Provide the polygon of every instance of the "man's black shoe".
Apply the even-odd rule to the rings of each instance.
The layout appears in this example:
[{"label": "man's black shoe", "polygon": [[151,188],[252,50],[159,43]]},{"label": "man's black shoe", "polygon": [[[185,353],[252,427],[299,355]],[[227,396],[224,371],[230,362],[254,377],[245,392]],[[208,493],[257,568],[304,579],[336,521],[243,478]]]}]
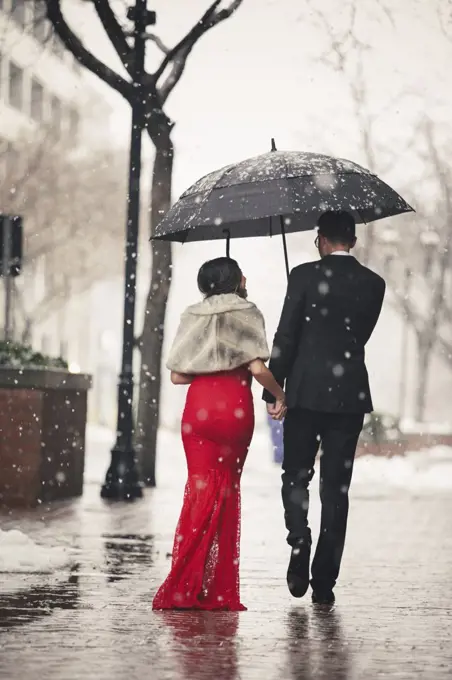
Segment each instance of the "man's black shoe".
[{"label": "man's black shoe", "polygon": [[313,591],[312,596],[312,602],[315,604],[332,606],[335,602],[335,596],[332,590],[327,591]]},{"label": "man's black shoe", "polygon": [[304,596],[308,589],[309,585],[310,552],[311,548],[310,541],[306,540],[302,540],[292,547],[291,555],[287,575],[287,582],[289,590],[293,597],[300,598]]}]

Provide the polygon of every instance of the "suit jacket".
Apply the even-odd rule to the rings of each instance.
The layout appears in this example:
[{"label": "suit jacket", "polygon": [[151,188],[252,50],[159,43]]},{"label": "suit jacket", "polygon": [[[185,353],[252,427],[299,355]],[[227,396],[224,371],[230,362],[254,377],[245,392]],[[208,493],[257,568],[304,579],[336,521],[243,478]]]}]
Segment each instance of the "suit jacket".
[{"label": "suit jacket", "polygon": [[[329,255],[319,261],[310,262],[297,267],[290,274],[287,292],[278,328],[274,340],[272,355],[269,367],[282,387],[285,383],[288,408],[298,407],[316,411],[334,413],[367,413],[373,410],[368,375],[365,363],[365,348],[380,315],[385,291],[385,282],[380,276],[363,266],[352,256]],[[271,394],[264,392],[263,399],[270,403],[275,402]]]}]

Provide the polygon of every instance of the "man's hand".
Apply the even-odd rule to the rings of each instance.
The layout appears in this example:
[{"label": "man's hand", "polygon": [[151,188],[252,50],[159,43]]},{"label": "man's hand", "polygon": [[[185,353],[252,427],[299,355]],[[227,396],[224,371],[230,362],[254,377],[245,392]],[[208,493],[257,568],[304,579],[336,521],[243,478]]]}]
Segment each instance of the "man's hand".
[{"label": "man's hand", "polygon": [[275,420],[281,420],[285,417],[287,410],[286,406],[285,401],[281,400],[277,400],[274,404],[267,404],[267,411],[270,416]]}]

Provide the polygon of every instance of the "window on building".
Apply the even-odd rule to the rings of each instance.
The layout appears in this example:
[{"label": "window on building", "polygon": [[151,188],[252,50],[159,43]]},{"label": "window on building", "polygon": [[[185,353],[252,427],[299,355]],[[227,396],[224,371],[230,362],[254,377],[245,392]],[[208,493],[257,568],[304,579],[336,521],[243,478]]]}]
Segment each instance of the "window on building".
[{"label": "window on building", "polygon": [[7,141],[2,143],[2,149],[0,153],[0,163],[2,170],[2,178],[5,182],[4,187],[10,189],[14,184],[16,178],[20,175],[21,169],[21,156],[19,151],[15,148],[11,142]]},{"label": "window on building", "polygon": [[55,96],[51,96],[50,119],[50,125],[55,136],[59,137],[61,133],[62,113],[62,105],[60,100]]},{"label": "window on building", "polygon": [[22,26],[25,26],[26,22],[26,9],[25,0],[11,0],[11,14],[16,22]]},{"label": "window on building", "polygon": [[23,110],[23,95],[24,85],[23,70],[18,66],[12,62],[10,62],[9,69],[9,105],[19,110]]},{"label": "window on building", "polygon": [[43,334],[41,338],[41,352],[46,355],[50,354],[50,351],[51,343],[49,335],[45,334]]},{"label": "window on building", "polygon": [[32,7],[33,13],[32,26],[33,34],[36,39],[43,44],[47,43],[50,39],[52,31],[51,26],[46,17],[46,8],[44,3],[39,1],[34,1]]},{"label": "window on building", "polygon": [[0,55],[0,98],[3,98],[4,87],[3,74],[3,56],[1,52]]},{"label": "window on building", "polygon": [[6,140],[0,137],[0,175],[3,180],[6,175],[7,171],[8,154],[10,143]]},{"label": "window on building", "polygon": [[69,137],[70,127],[70,110],[66,102],[61,102],[61,130],[65,137]]},{"label": "window on building", "polygon": [[79,74],[81,72],[82,68],[80,63],[75,57],[72,62],[72,67],[75,72],[75,73]]},{"label": "window on building", "polygon": [[54,51],[55,55],[62,59],[63,59],[66,53],[66,49],[59,37],[55,34],[54,34],[52,38],[52,43],[51,43],[53,51]]},{"label": "window on building", "polygon": [[79,112],[75,109],[71,109],[69,112],[69,130],[70,136],[72,141],[75,141],[78,136],[79,127],[80,121],[80,117]]},{"label": "window on building", "polygon": [[44,116],[44,91],[43,87],[40,82],[33,77],[31,87],[31,116],[35,121],[39,122],[43,120]]}]

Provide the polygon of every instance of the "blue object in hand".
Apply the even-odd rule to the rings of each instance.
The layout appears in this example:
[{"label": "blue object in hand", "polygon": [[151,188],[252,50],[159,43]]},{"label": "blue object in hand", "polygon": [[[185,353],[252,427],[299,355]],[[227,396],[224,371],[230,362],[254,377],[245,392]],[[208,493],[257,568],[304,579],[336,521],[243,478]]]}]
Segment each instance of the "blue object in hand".
[{"label": "blue object in hand", "polygon": [[275,463],[280,464],[283,462],[283,421],[278,421],[271,418],[271,416],[268,416],[268,422],[270,429],[273,448],[273,459]]}]

